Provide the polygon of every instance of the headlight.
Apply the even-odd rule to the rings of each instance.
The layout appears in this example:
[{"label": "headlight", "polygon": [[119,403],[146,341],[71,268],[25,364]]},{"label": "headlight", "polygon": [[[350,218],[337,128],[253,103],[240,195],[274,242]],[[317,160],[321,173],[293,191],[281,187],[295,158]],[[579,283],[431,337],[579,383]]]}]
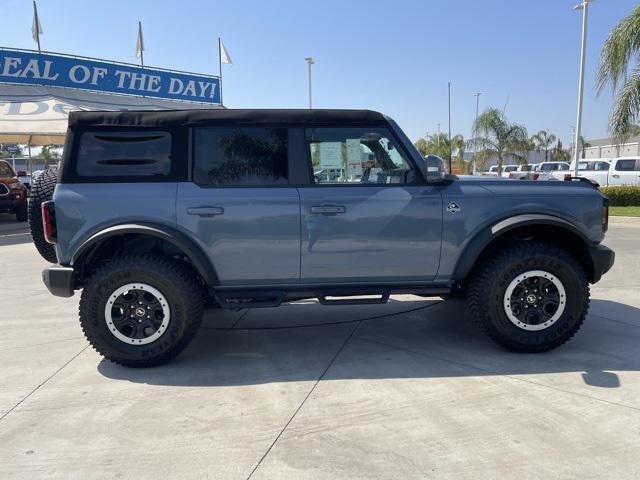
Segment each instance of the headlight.
[{"label": "headlight", "polygon": [[8,184],[8,185],[10,189],[19,189],[22,187],[22,183],[20,182],[15,182]]}]

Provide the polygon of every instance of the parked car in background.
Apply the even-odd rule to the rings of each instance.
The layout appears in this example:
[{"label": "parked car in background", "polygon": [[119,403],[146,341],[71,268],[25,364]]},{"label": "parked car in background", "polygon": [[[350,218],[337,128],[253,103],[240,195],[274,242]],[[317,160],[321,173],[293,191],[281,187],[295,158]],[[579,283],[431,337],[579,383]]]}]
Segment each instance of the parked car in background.
[{"label": "parked car in background", "polygon": [[509,172],[507,178],[511,179],[528,180],[537,180],[539,175],[535,170],[538,164],[526,164],[524,165],[519,165],[515,171]]},{"label": "parked car in background", "polygon": [[24,184],[20,182],[16,173],[8,162],[0,160],[0,212],[7,212],[15,214],[16,220],[22,222],[27,221],[27,190]]},{"label": "parked car in background", "polygon": [[566,162],[542,162],[536,166],[535,171],[539,176],[535,179],[544,181],[547,180],[551,181],[558,180],[565,180],[571,177],[571,173],[570,164]]},{"label": "parked car in background", "polygon": [[492,166],[487,171],[483,172],[483,175],[490,176],[498,176],[498,166],[496,165]]},{"label": "parked car in background", "polygon": [[516,172],[518,169],[518,165],[503,165],[501,176],[505,178],[509,178],[509,176],[512,172]]},{"label": "parked car in background", "polygon": [[600,186],[627,185],[640,185],[640,157],[621,157],[610,160],[598,159],[599,160],[579,161],[578,167],[579,171],[578,176],[586,178]]}]

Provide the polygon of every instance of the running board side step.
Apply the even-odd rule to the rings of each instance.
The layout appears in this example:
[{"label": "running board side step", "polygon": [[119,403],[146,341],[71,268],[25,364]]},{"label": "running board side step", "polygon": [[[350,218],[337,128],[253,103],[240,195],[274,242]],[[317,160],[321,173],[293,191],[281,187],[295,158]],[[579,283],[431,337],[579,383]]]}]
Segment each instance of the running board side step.
[{"label": "running board side step", "polygon": [[391,294],[410,294],[427,297],[445,295],[451,292],[450,285],[430,286],[379,285],[356,287],[329,287],[317,285],[315,286],[284,286],[280,289],[222,287],[215,289],[215,298],[221,308],[231,309],[276,307],[285,302],[294,301],[311,298],[316,298],[322,305],[360,305],[383,304],[387,303]]},{"label": "running board side step", "polygon": [[376,291],[368,290],[353,290],[352,292],[341,290],[336,291],[326,290],[316,292],[316,297],[322,305],[357,305],[380,304],[384,304],[388,302],[391,292],[390,290]]},{"label": "running board side step", "polygon": [[258,290],[235,290],[237,291],[230,290],[228,291],[216,291],[215,296],[217,301],[222,308],[232,309],[247,308],[253,308],[276,307],[282,303],[285,297],[285,292],[281,290],[276,291]]}]

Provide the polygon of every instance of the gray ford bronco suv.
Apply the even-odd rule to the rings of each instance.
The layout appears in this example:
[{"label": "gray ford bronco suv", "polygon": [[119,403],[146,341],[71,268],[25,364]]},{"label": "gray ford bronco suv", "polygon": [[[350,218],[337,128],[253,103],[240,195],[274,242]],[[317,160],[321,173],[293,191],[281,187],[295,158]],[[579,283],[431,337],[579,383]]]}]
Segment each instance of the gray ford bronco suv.
[{"label": "gray ford bronco suv", "polygon": [[70,114],[66,145],[52,200],[42,202],[42,230],[58,264],[43,271],[44,282],[52,294],[68,298],[81,288],[80,323],[87,338],[99,353],[118,364],[134,367],[160,365],[183,351],[199,328],[204,307],[234,309],[278,306],[283,302],[315,297],[324,305],[385,303],[393,292],[446,297],[466,294],[470,310],[482,329],[501,346],[520,352],[545,352],[571,339],[583,322],[589,305],[589,283],[596,283],[614,262],[614,252],[600,244],[608,227],[608,201],[593,185],[582,182],[534,182],[478,177],[460,178],[445,174],[423,158],[393,120],[377,112],[353,110],[189,110],[181,111],[78,112]]}]

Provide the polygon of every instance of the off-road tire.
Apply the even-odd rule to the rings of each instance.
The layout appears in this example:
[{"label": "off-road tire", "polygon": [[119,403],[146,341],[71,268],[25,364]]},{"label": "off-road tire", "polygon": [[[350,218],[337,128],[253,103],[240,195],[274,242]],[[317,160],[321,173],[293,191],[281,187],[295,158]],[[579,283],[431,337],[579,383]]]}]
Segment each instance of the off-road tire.
[{"label": "off-road tire", "polygon": [[[548,351],[558,347],[568,341],[580,328],[588,311],[590,291],[585,271],[576,258],[566,251],[554,245],[542,242],[530,241],[507,245],[495,251],[474,270],[468,284],[468,299],[471,313],[482,330],[498,344],[512,351],[532,353]],[[557,322],[539,331],[528,331],[520,328],[510,321],[505,311],[504,296],[509,284],[521,274],[531,270],[541,270],[551,273],[561,282],[566,292],[566,304],[562,313]]]},{"label": "off-road tire", "polygon": [[14,212],[16,217],[16,221],[19,222],[24,222],[28,220],[28,211],[27,204],[23,204],[15,208]]},{"label": "off-road tire", "polygon": [[[149,367],[163,364],[179,354],[188,345],[199,328],[202,320],[203,300],[203,290],[192,271],[178,261],[167,257],[149,254],[131,254],[112,261],[96,270],[86,283],[81,296],[79,311],[80,323],[86,337],[95,350],[113,363],[129,367]],[[145,283],[162,292],[168,303],[171,316],[166,330],[157,340],[145,345],[131,345],[117,338],[109,330],[105,316],[105,307],[110,296],[118,287],[137,282]]]},{"label": "off-road tire", "polygon": [[46,170],[36,178],[29,193],[28,200],[28,219],[30,231],[35,247],[43,258],[51,263],[58,263],[54,246],[45,240],[43,229],[42,220],[41,204],[46,201],[52,200],[55,187],[57,180],[57,174],[51,170]]}]

